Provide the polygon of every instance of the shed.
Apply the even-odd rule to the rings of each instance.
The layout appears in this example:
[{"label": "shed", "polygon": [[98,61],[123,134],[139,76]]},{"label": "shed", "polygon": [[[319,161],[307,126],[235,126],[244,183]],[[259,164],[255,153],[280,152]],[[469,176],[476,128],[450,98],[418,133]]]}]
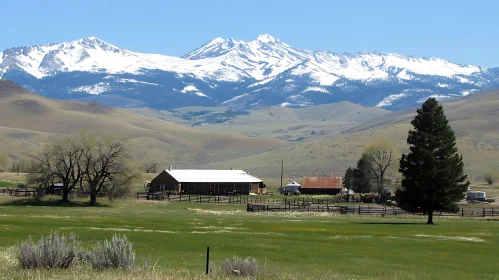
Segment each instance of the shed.
[{"label": "shed", "polygon": [[172,169],[170,168],[163,171],[155,178],[151,182],[149,192],[169,191],[174,193],[195,194],[210,194],[214,195],[235,194],[240,194],[259,193],[261,188],[264,188],[263,181],[242,170],[211,170],[189,169]]},{"label": "shed", "polygon": [[342,189],[342,177],[329,177],[323,176],[321,177],[304,177],[303,180],[302,185],[300,190],[302,194],[327,194],[334,195],[340,193]]}]

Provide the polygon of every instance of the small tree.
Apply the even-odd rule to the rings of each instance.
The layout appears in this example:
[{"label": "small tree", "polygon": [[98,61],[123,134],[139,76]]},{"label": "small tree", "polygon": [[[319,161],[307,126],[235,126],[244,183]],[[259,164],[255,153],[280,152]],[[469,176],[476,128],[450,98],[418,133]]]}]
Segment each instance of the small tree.
[{"label": "small tree", "polygon": [[9,159],[7,155],[8,154],[4,154],[6,153],[0,151],[0,172],[2,172],[7,168],[9,161]]},{"label": "small tree", "polygon": [[397,159],[399,154],[394,144],[390,142],[385,140],[381,140],[373,143],[367,146],[364,151],[364,155],[370,162],[371,174],[373,175],[376,185],[376,190],[380,195],[384,188],[385,179],[386,175],[389,170],[394,168],[397,164]]},{"label": "small tree", "polygon": [[154,162],[149,162],[144,165],[144,171],[147,173],[156,173],[158,168],[158,164]]},{"label": "small tree", "polygon": [[463,171],[464,164],[461,157],[457,152],[455,137],[442,108],[434,98],[430,98],[417,111],[417,115],[411,123],[415,130],[410,130],[407,140],[411,152],[402,155],[400,162],[400,171],[403,176],[401,188],[397,190],[396,195],[399,205],[402,209],[412,212],[421,212],[429,214],[427,224],[433,224],[433,211],[458,211],[457,202],[463,198],[469,184]]},{"label": "small tree", "polygon": [[494,184],[494,183],[497,179],[499,176],[498,172],[489,171],[485,173],[484,176],[485,181],[490,185]]}]

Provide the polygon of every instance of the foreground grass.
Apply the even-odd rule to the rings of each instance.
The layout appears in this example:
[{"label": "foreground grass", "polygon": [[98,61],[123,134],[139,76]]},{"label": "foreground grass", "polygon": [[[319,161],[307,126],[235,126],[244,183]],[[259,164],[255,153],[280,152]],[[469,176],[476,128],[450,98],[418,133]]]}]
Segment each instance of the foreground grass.
[{"label": "foreground grass", "polygon": [[[245,205],[212,205],[128,200],[109,203],[104,201],[101,207],[88,207],[81,203],[63,206],[29,206],[25,203],[16,203],[14,198],[0,198],[0,278],[11,279],[41,278],[92,279],[205,279],[204,272],[206,247],[210,246],[212,262],[218,263],[234,255],[255,257],[261,264],[265,263],[272,273],[266,278],[288,279],[493,279],[497,277],[499,257],[499,221],[492,219],[448,219],[436,218],[437,226],[426,226],[424,218],[411,216],[401,218],[363,217],[322,213],[245,213]],[[67,271],[27,270],[18,269],[15,259],[15,245],[30,235],[36,238],[51,231],[76,232],[84,247],[88,248],[98,240],[109,239],[113,233],[124,233],[132,242],[137,253],[139,266],[146,260],[154,265],[154,269],[146,269],[127,272],[111,271],[97,272],[80,266]]]}]

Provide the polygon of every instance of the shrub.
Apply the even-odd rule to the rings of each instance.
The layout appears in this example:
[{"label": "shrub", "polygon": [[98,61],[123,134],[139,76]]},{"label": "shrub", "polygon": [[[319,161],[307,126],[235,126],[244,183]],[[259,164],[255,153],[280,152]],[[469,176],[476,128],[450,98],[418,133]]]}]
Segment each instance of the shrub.
[{"label": "shrub", "polygon": [[91,263],[93,268],[99,270],[112,268],[119,269],[130,269],[134,263],[136,255],[133,250],[132,245],[125,235],[121,236],[115,234],[109,242],[106,238],[102,245],[99,241],[89,254],[89,259]]},{"label": "shrub", "polygon": [[497,179],[499,176],[498,172],[489,171],[484,174],[484,178],[486,182],[490,185],[494,184],[494,183]]},{"label": "shrub", "polygon": [[242,276],[256,276],[256,275],[258,271],[258,267],[257,263],[255,259],[251,260],[248,256],[245,260],[234,255],[232,259],[228,258],[225,260],[224,265],[224,272],[229,275],[233,274],[232,275],[236,273],[237,275]]},{"label": "shrub", "polygon": [[35,244],[30,236],[28,240],[20,243],[18,259],[21,267],[26,269],[35,268],[60,268],[64,269],[70,267],[76,260],[79,250],[79,244],[76,237],[73,233],[66,235],[62,234],[61,236],[56,232],[52,232],[46,237],[41,237],[37,244]]}]

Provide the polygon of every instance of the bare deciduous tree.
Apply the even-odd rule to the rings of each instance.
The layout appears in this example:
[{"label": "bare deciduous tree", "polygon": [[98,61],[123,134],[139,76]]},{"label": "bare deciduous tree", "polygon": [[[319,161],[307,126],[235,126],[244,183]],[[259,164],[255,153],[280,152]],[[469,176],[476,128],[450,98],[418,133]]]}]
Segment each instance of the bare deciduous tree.
[{"label": "bare deciduous tree", "polygon": [[380,193],[383,191],[385,181],[385,177],[387,172],[390,168],[395,168],[398,162],[398,151],[393,143],[385,140],[381,140],[373,143],[367,146],[364,151],[363,155],[367,157],[371,163],[371,170],[375,180],[377,192]]},{"label": "bare deciduous tree", "polygon": [[132,181],[138,178],[140,175],[137,168],[133,165],[129,149],[124,140],[111,138],[106,138],[93,135],[84,135],[82,138],[82,144],[84,148],[83,159],[85,185],[88,189],[90,197],[90,205],[95,205],[97,197],[104,189],[111,195],[110,198],[118,196],[117,190],[123,191],[128,188]]},{"label": "bare deciduous tree", "polygon": [[29,182],[46,188],[54,183],[62,183],[63,202],[68,202],[70,191],[78,187],[87,190],[90,196],[90,205],[95,205],[97,197],[104,190],[113,195],[109,197],[117,197],[129,187],[132,181],[140,176],[139,169],[134,165],[127,145],[124,140],[102,137],[84,132],[77,136],[66,137],[46,146],[41,153],[33,157],[30,168]]},{"label": "bare deciduous tree", "polygon": [[54,183],[62,183],[62,202],[69,202],[69,193],[80,183],[83,176],[83,169],[81,165],[81,161],[83,154],[83,150],[76,137],[64,137],[66,138],[60,139],[46,147],[40,154],[33,156],[30,168],[29,182],[37,184],[39,186],[47,187]]},{"label": "bare deciduous tree", "polygon": [[154,162],[149,162],[144,165],[144,171],[147,173],[156,173],[158,168],[158,164]]}]

